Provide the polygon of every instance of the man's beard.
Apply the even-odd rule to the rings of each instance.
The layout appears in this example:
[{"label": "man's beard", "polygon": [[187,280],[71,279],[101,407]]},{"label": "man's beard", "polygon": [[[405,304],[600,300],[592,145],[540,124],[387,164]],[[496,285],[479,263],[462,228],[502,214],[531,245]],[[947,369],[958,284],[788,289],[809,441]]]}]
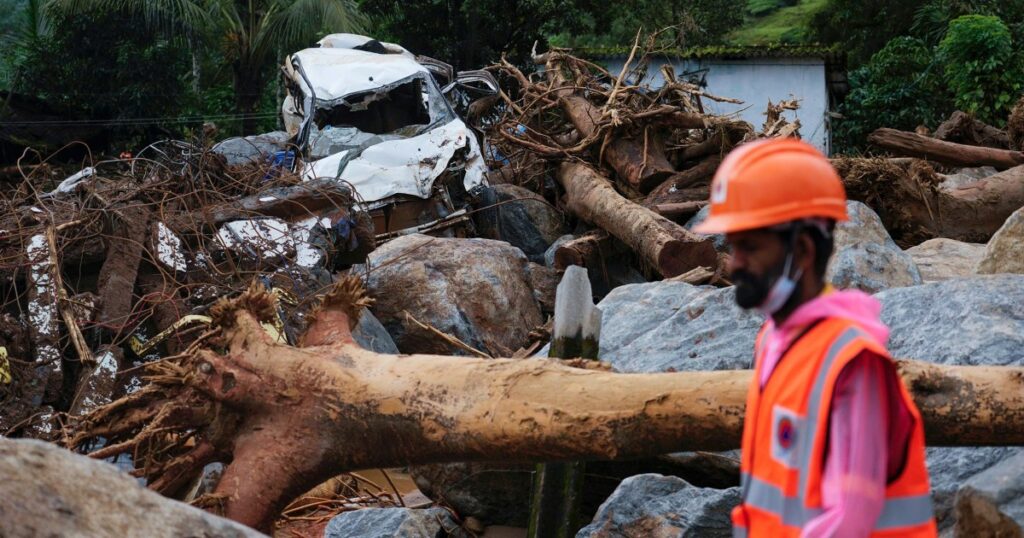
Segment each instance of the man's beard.
[{"label": "man's beard", "polygon": [[730,277],[735,286],[735,300],[740,307],[746,309],[754,308],[764,303],[772,287],[784,269],[785,263],[784,261],[762,275],[758,276],[748,271],[740,269],[733,272]]}]

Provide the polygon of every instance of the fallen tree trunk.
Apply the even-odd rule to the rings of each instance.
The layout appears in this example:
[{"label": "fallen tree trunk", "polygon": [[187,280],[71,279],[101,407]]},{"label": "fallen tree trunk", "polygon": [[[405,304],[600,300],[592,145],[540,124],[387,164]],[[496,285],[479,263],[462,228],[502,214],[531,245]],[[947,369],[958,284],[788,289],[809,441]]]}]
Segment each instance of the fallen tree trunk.
[{"label": "fallen tree trunk", "polygon": [[938,127],[933,134],[934,138],[945,141],[977,146],[981,146],[1000,149],[1006,149],[1010,147],[1010,140],[1007,132],[996,128],[972,117],[964,112],[957,110],[951,116]]},{"label": "fallen tree trunk", "polygon": [[631,202],[617,193],[609,181],[592,168],[584,164],[567,162],[562,164],[558,173],[558,179],[566,191],[566,203],[570,211],[585,221],[596,224],[628,245],[663,276],[668,277],[677,275],[699,266],[713,266],[717,255],[710,240],[696,236],[675,223],[638,204]]},{"label": "fallen tree trunk", "polygon": [[906,166],[879,159],[846,159],[835,161],[851,199],[863,201],[874,208],[896,241],[904,247],[912,246],[931,238],[944,237],[966,242],[985,243],[1003,224],[1012,213],[1024,205],[1024,166],[1015,167],[955,189],[942,190],[937,187],[939,181],[933,169],[926,163],[918,161]]},{"label": "fallen tree trunk", "polygon": [[897,154],[930,160],[951,166],[972,167],[990,165],[1002,170],[1024,164],[1024,152],[966,145],[943,141],[923,135],[886,128],[881,128],[870,134],[867,140],[872,144]]},{"label": "fallen tree trunk", "polygon": [[[603,149],[603,158],[628,184],[644,194],[676,171],[666,157],[654,132],[634,138],[614,134]],[[560,103],[576,129],[586,138],[596,134],[602,111],[587,99],[578,95],[569,95],[559,98]]]},{"label": "fallen tree trunk", "polygon": [[612,240],[605,230],[595,230],[584,234],[562,244],[556,249],[554,259],[554,267],[559,270],[564,270],[570,266],[593,267],[600,263],[603,252],[609,252],[613,249]]},{"label": "fallen tree trunk", "polygon": [[[329,477],[354,469],[459,461],[556,461],[574,459],[613,459],[689,450],[725,450],[739,446],[749,371],[624,374],[571,368],[549,359],[482,359],[421,355],[396,356],[376,354],[354,345],[350,331],[365,302],[352,280],[338,286],[314,315],[301,349],[275,343],[259,324],[273,301],[258,287],[211,310],[217,330],[205,346],[177,365],[165,362],[150,386],[91,414],[76,444],[101,435],[118,444],[92,454],[98,458],[144,446],[166,455],[168,449],[147,445],[177,427],[195,442],[171,461],[148,467],[171,475],[150,478],[155,490],[197,471],[208,461],[230,461],[214,496],[229,518],[264,530],[288,501]],[[899,371],[922,411],[929,445],[1024,445],[1024,367],[958,367],[899,360]]]}]

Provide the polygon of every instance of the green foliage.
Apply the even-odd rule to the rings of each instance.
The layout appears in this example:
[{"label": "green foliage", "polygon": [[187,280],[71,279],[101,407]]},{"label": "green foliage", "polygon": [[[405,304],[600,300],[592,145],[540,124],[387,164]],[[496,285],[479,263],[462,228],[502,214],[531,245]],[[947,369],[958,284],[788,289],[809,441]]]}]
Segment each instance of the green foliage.
[{"label": "green foliage", "polygon": [[830,0],[778,0],[776,9],[768,12],[764,15],[750,19],[746,23],[730,32],[725,39],[731,43],[742,45],[760,45],[777,43],[796,44],[811,43],[815,41],[809,31],[810,23],[815,16],[828,5]]},{"label": "green foliage", "polygon": [[1004,125],[1010,108],[1019,95],[1022,85],[1022,70],[1019,56],[1015,53],[1010,31],[998,16],[966,15],[952,21],[937,50],[943,63],[947,82],[955,97],[956,106],[983,121],[998,126]]},{"label": "green foliage", "polygon": [[913,22],[915,12],[929,0],[907,0],[903,1],[881,0],[830,0],[819,13],[814,16],[810,24],[812,38],[820,43],[839,44],[847,53],[851,67],[860,66],[884,47],[892,38],[903,35],[908,35]]},{"label": "green foliage", "polygon": [[43,99],[70,120],[113,120],[113,125],[103,127],[109,137],[123,139],[150,136],[158,133],[154,124],[134,121],[139,118],[150,118],[175,115],[186,94],[181,74],[187,72],[187,52],[170,41],[157,37],[129,19],[113,14],[102,16],[57,16],[49,20],[52,30],[45,39],[35,40],[20,65],[16,91]]},{"label": "green foliage", "polygon": [[853,152],[863,148],[868,134],[879,127],[913,130],[916,126],[923,124],[935,127],[951,109],[951,99],[942,80],[941,67],[935,60],[932,48],[919,39],[908,37],[899,37],[892,40],[863,66],[850,74],[851,91],[839,110],[844,118],[835,121],[833,144],[839,153]]},{"label": "green foliage", "polygon": [[597,0],[523,0],[515,2],[496,0],[360,0],[360,7],[375,21],[371,34],[378,39],[396,42],[412,51],[451,63],[458,69],[477,69],[498,60],[504,52],[515,63],[528,66],[530,51],[534,42],[539,41],[541,51],[546,47],[546,36],[562,31],[574,32],[584,25],[587,14]]},{"label": "green foliage", "polygon": [[748,0],[628,0],[615,4],[615,9],[609,9],[606,4],[598,4],[590,13],[590,17],[584,17],[585,27],[583,31],[573,32],[569,29],[563,29],[551,41],[559,46],[588,47],[628,46],[632,44],[639,29],[644,35],[657,34],[658,46],[678,49],[717,44],[721,43],[725,34],[742,23]]}]

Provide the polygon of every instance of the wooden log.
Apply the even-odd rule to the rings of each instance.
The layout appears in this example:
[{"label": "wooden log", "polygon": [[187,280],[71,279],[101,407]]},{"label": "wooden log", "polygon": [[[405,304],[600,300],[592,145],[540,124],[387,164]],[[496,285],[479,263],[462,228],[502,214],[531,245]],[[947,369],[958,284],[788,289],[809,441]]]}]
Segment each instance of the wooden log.
[{"label": "wooden log", "polygon": [[[604,161],[615,170],[617,174],[633,188],[644,194],[663,181],[675,171],[665,155],[657,136],[653,132],[648,135],[650,137],[645,145],[642,133],[635,138],[614,134],[603,150]],[[576,129],[585,137],[591,136],[598,131],[598,123],[601,119],[601,110],[584,97],[574,94],[564,96],[559,99],[560,103]]]},{"label": "wooden log", "polygon": [[683,218],[687,218],[691,217],[707,205],[707,201],[693,201],[680,203],[658,204],[652,208],[661,215],[671,219]]},{"label": "wooden log", "polygon": [[886,128],[881,128],[870,134],[867,140],[872,144],[900,155],[925,159],[952,166],[971,167],[990,165],[1002,170],[1024,164],[1024,153],[1018,151],[972,146],[944,141],[913,133]]},{"label": "wooden log", "polygon": [[1010,145],[1010,140],[1007,132],[982,122],[963,112],[956,111],[936,129],[932,136],[937,139],[950,142],[1001,149],[1008,149]]},{"label": "wooden log", "polygon": [[710,239],[698,237],[675,223],[640,205],[627,200],[617,193],[609,181],[592,168],[582,163],[565,162],[561,166],[558,173],[558,179],[566,191],[566,203],[570,211],[585,221],[596,224],[628,245],[665,278],[674,276],[699,266],[710,266],[715,264],[716,254]]},{"label": "wooden log", "polygon": [[717,154],[713,154],[706,157],[701,161],[692,167],[678,172],[669,177],[665,182],[672,182],[676,190],[709,185],[722,160],[722,156]]},{"label": "wooden log", "polygon": [[102,299],[101,308],[97,317],[98,322],[105,325],[126,323],[131,311],[133,295],[137,275],[150,231],[149,220],[152,212],[145,207],[139,206],[120,207],[116,212],[114,230],[109,236],[107,254],[98,276],[98,294]]},{"label": "wooden log", "polygon": [[[325,479],[348,470],[455,461],[540,461],[626,458],[690,450],[718,451],[739,447],[747,388],[753,372],[747,370],[642,374],[625,374],[569,367],[549,359],[482,359],[425,355],[385,356],[359,348],[349,334],[365,302],[343,299],[336,288],[314,314],[304,343],[316,347],[296,348],[275,342],[263,329],[255,313],[266,309],[267,294],[255,289],[212,310],[219,332],[186,362],[165,371],[185,376],[137,393],[94,412],[89,418],[95,432],[119,444],[96,457],[134,449],[122,436],[148,424],[147,416],[173,417],[178,427],[188,428],[203,454],[216,454],[230,462],[216,491],[228,518],[265,530],[283,505]],[[933,446],[1024,445],[1024,367],[947,366],[900,359],[896,367],[923,414],[927,443]],[[204,411],[215,414],[206,422],[190,422]],[[181,466],[162,466],[177,475]]]},{"label": "wooden log", "polygon": [[593,230],[564,243],[555,250],[554,267],[559,270],[564,270],[571,266],[592,267],[598,265],[603,252],[610,252],[613,248],[611,238],[605,230]]}]

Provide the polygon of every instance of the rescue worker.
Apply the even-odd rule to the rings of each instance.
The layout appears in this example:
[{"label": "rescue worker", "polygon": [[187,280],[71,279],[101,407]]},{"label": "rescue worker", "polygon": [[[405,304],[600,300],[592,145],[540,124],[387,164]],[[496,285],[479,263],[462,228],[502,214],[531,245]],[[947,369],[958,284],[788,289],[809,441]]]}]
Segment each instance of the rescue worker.
[{"label": "rescue worker", "polygon": [[748,391],[741,456],[742,502],[732,513],[735,536],[757,537],[916,537],[937,536],[925,459],[924,431],[920,414],[898,375],[885,345],[889,330],[880,320],[881,303],[861,291],[836,291],[824,281],[836,221],[848,220],[844,187],[830,162],[812,146],[794,139],[773,139],[743,145],[726,157],[713,179],[709,217],[695,230],[702,233],[724,233],[732,250],[730,269],[738,305],[759,310],[767,318],[755,342],[755,374]]}]

